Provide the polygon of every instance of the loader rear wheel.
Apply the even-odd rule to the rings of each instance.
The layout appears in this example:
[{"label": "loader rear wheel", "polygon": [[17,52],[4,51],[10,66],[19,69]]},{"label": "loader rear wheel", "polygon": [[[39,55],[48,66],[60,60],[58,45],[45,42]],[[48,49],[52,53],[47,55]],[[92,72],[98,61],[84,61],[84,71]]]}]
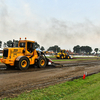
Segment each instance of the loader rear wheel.
[{"label": "loader rear wheel", "polygon": [[46,67],[47,62],[45,58],[41,56],[38,61],[38,66],[39,68],[43,68]]},{"label": "loader rear wheel", "polygon": [[20,59],[18,63],[18,68],[22,70],[26,70],[29,66],[29,59],[27,57],[24,57],[20,58]]}]

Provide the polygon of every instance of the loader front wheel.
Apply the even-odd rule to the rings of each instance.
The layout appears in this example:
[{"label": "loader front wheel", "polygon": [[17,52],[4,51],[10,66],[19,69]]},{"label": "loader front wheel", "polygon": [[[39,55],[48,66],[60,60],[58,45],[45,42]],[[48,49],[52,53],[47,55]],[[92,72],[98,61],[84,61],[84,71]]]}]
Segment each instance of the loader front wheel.
[{"label": "loader front wheel", "polygon": [[38,66],[39,68],[43,68],[46,67],[47,62],[45,58],[41,56],[38,61]]},{"label": "loader front wheel", "polygon": [[62,55],[61,54],[60,59],[64,59],[64,55]]},{"label": "loader front wheel", "polygon": [[26,70],[29,66],[29,59],[27,57],[24,57],[20,58],[20,59],[18,63],[18,68],[22,70]]},{"label": "loader front wheel", "polygon": [[68,54],[67,59],[71,59],[71,58]]}]

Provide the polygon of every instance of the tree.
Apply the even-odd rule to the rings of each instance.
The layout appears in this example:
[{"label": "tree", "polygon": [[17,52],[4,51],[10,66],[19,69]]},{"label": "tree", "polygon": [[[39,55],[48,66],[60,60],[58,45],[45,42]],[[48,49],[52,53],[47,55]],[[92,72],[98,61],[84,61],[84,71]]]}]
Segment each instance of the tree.
[{"label": "tree", "polygon": [[94,49],[94,50],[96,53],[96,55],[99,49],[97,48]]},{"label": "tree", "polygon": [[20,41],[16,40],[15,41],[15,47],[18,47],[18,42]]},{"label": "tree", "polygon": [[4,41],[3,47],[5,48],[7,45],[6,41],[5,43]]},{"label": "tree", "polygon": [[80,47],[81,53],[85,53],[85,48],[86,47],[82,46]]},{"label": "tree", "polygon": [[92,52],[92,48],[88,46],[83,47],[85,48],[85,52],[90,54]]},{"label": "tree", "polygon": [[89,55],[92,51],[92,48],[89,46],[81,46],[81,48],[78,44],[76,47],[75,45],[73,49],[75,53],[89,53]]},{"label": "tree", "polygon": [[59,52],[60,51],[60,47],[56,45],[54,46],[52,46],[47,49],[47,51]]},{"label": "tree", "polygon": [[75,53],[80,53],[80,46],[78,45],[76,47],[75,45],[73,49]]},{"label": "tree", "polygon": [[20,41],[16,40],[13,39],[13,41],[10,45],[12,44],[12,47],[18,47],[18,42]]},{"label": "tree", "polygon": [[35,48],[40,48],[40,46],[36,41],[35,44]]},{"label": "tree", "polygon": [[40,50],[43,50],[41,51],[45,50],[43,46],[41,46]]},{"label": "tree", "polygon": [[12,43],[13,43],[10,39],[8,42],[7,40],[7,45],[8,47],[12,47]]},{"label": "tree", "polygon": [[0,41],[0,49],[2,45],[2,41]]},{"label": "tree", "polygon": [[80,49],[81,49],[81,53],[91,54],[90,53],[92,52],[92,48],[89,46],[81,46]]}]

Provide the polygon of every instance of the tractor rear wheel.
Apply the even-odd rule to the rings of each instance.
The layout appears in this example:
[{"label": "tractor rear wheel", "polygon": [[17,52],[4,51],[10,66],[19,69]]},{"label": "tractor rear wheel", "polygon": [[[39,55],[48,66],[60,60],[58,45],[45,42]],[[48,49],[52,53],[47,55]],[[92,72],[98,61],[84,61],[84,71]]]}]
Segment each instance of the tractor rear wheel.
[{"label": "tractor rear wheel", "polygon": [[21,60],[18,61],[18,65],[17,65],[20,70],[26,70],[29,66],[30,62],[29,64],[29,59],[27,57],[23,57],[19,59]]},{"label": "tractor rear wheel", "polygon": [[38,61],[37,66],[40,68],[42,68],[46,67],[47,63],[46,59],[45,58],[41,56]]}]

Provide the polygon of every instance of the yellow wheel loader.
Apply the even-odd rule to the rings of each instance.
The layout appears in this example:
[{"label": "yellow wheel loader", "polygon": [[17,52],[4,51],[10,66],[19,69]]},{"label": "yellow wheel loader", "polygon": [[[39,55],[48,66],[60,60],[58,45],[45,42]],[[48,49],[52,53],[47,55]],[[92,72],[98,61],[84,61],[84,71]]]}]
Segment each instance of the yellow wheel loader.
[{"label": "yellow wheel loader", "polygon": [[34,65],[41,68],[44,67],[46,67],[47,63],[48,65],[49,60],[44,54],[44,53],[37,51],[36,50],[35,45],[35,41],[25,40],[27,39],[23,40],[20,39],[18,45],[18,47],[12,47],[4,48],[3,53],[3,57],[1,58],[1,62],[5,64],[7,67],[8,68],[13,68],[17,67],[19,69],[24,70],[28,68],[30,64],[31,65]]},{"label": "yellow wheel loader", "polygon": [[57,53],[56,56],[57,59],[71,59],[72,57],[68,54],[69,53],[64,50],[59,50],[61,51]]}]

